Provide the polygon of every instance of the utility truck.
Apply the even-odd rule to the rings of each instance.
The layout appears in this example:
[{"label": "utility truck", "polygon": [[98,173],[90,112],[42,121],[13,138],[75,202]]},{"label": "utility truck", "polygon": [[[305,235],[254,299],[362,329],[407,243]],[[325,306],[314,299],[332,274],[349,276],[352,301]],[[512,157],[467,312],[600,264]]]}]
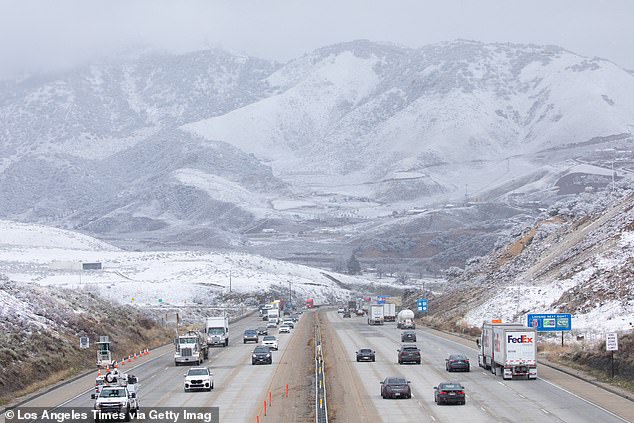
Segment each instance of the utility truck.
[{"label": "utility truck", "polygon": [[501,369],[503,379],[511,379],[517,377],[524,377],[528,379],[537,379],[537,333],[535,328],[526,327],[521,324],[484,322],[479,344],[478,362],[479,366],[490,370],[494,374],[498,375],[498,369]]},{"label": "utility truck", "polygon": [[174,342],[175,344],[175,352],[174,357],[175,365],[194,363],[199,366],[203,361],[203,360],[208,358],[208,352],[209,352],[206,335],[201,332],[191,330],[177,337]]},{"label": "utility truck", "polygon": [[415,325],[414,318],[415,316],[413,311],[408,309],[402,309],[398,314],[396,320],[397,324],[397,328],[402,329],[415,329]]},{"label": "utility truck", "polygon": [[383,325],[384,321],[384,311],[383,304],[372,304],[369,306],[368,323],[370,325]]},{"label": "utility truck", "polygon": [[207,344],[209,347],[216,346],[220,346],[225,347],[229,345],[229,321],[227,316],[220,316],[218,317],[208,317],[206,321],[205,331],[207,338]]}]

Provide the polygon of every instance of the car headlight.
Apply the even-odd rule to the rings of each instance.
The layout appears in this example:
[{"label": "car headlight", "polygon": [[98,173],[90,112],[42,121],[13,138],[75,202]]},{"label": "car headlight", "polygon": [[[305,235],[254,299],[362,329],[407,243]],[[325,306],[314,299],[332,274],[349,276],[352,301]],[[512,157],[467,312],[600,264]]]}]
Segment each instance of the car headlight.
[{"label": "car headlight", "polygon": [[257,358],[257,355],[253,354],[252,357],[253,358]]},{"label": "car headlight", "polygon": [[267,358],[270,357],[271,357],[271,355],[269,352],[266,356]]}]

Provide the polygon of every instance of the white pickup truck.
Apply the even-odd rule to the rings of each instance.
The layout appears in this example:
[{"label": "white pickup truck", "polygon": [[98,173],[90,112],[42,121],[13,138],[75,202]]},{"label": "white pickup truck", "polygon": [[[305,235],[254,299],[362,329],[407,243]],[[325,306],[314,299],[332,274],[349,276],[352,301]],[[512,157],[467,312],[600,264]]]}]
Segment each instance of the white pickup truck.
[{"label": "white pickup truck", "polygon": [[108,420],[119,420],[130,421],[131,415],[139,410],[139,403],[136,392],[130,392],[127,386],[104,386],[101,390],[94,403],[94,417],[95,421]]}]

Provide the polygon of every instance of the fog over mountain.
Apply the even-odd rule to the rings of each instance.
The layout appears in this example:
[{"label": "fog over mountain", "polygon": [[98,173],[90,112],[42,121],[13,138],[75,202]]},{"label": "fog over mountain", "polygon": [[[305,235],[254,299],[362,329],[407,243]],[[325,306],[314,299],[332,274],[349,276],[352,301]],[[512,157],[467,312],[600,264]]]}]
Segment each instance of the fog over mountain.
[{"label": "fog over mountain", "polygon": [[[584,57],[557,47],[456,41],[412,49],[360,40],[325,47],[284,64],[212,50],[180,55],[154,55],[118,65],[93,65],[65,73],[6,82],[0,85],[0,120],[0,218],[41,223],[84,231],[126,247],[155,246],[250,249],[273,256],[311,262],[307,255],[331,262],[355,249],[371,257],[426,258],[441,268],[490,251],[497,237],[534,218],[563,195],[610,186],[613,165],[619,179],[629,176],[634,118],[634,75],[610,62]],[[462,247],[466,236],[473,240],[471,247]]]}]

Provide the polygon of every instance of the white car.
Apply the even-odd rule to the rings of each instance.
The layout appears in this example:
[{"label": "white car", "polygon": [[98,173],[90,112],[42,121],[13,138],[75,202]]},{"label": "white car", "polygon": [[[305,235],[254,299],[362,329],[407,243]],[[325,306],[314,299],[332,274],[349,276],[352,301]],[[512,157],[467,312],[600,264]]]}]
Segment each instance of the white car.
[{"label": "white car", "polygon": [[263,337],[261,344],[268,347],[273,350],[278,350],[278,341],[276,337],[272,335],[268,335]]},{"label": "white car", "polygon": [[267,324],[267,329],[270,328],[277,328],[277,323],[273,321],[269,321]]},{"label": "white car", "polygon": [[291,331],[291,327],[288,325],[282,325],[279,329],[279,333],[290,333]]},{"label": "white car", "polygon": [[294,329],[295,323],[293,320],[289,319],[283,321],[282,325],[290,326],[291,329]]},{"label": "white car", "polygon": [[192,390],[204,390],[211,391],[214,387],[213,375],[207,367],[194,367],[189,369],[185,375],[184,386],[184,391],[186,392]]},{"label": "white car", "polygon": [[337,312],[339,313],[343,313],[345,311],[344,308],[340,307]]}]

